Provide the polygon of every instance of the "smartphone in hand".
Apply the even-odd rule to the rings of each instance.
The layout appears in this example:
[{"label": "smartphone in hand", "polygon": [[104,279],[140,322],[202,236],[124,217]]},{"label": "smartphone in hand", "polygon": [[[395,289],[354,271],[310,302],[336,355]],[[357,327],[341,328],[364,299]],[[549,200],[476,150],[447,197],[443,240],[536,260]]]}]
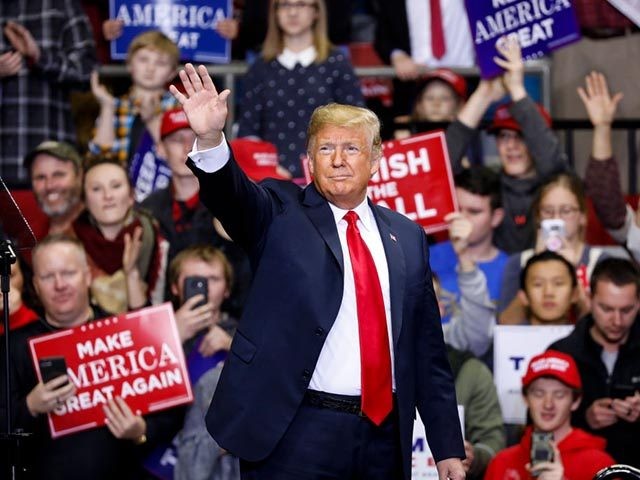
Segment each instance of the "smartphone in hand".
[{"label": "smartphone in hand", "polygon": [[565,243],[566,236],[565,229],[565,222],[561,219],[545,219],[541,221],[542,238],[546,249],[555,252],[561,249]]},{"label": "smartphone in hand", "polygon": [[534,431],[532,434],[532,439],[530,455],[530,460],[531,468],[542,462],[552,462],[554,459],[554,449],[551,443],[554,437],[552,432],[546,432]]},{"label": "smartphone in hand", "polygon": [[196,304],[193,308],[196,308],[207,303],[208,299],[208,280],[206,277],[198,276],[189,276],[185,277],[183,287],[184,300],[185,302],[190,298],[198,294],[204,295],[204,299]]},{"label": "smartphone in hand", "polygon": [[40,372],[42,377],[43,383],[46,383],[60,376],[67,374],[67,368],[65,358],[62,356],[53,356],[49,357],[43,357],[38,360]]}]

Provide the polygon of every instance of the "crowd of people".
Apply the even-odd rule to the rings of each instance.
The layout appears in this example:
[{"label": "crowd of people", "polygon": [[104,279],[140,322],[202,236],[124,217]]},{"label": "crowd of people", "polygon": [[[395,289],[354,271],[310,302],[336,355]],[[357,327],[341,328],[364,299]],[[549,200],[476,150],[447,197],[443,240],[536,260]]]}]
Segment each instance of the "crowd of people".
[{"label": "crowd of people", "polygon": [[[0,385],[0,422],[3,426],[9,394],[13,429],[34,433],[28,448],[32,478],[229,480],[270,477],[264,455],[295,470],[316,448],[300,446],[298,463],[290,465],[285,451],[301,442],[299,416],[316,427],[322,419],[292,405],[350,411],[354,391],[342,388],[360,348],[344,352],[346,339],[359,341],[343,305],[358,294],[340,278],[332,268],[338,264],[346,277],[356,262],[346,245],[353,224],[372,251],[385,301],[380,307],[388,317],[410,315],[393,303],[396,260],[411,275],[428,277],[425,306],[408,310],[440,318],[444,343],[426,339],[413,320],[404,328],[416,330],[410,361],[391,358],[391,426],[381,420],[380,429],[403,438],[413,418],[404,411],[408,389],[418,403],[444,409],[442,418],[420,414],[437,432],[449,411],[444,398],[422,398],[420,375],[452,387],[464,411],[462,468],[468,479],[511,480],[583,480],[615,462],[640,467],[635,440],[640,432],[640,214],[625,200],[620,172],[627,157],[611,127],[617,116],[640,118],[625,72],[615,61],[585,55],[582,66],[567,60],[573,52],[615,44],[633,51],[640,46],[639,29],[614,8],[585,0],[573,1],[585,38],[552,57],[552,111],[587,118],[593,126],[590,140],[574,151],[583,158],[567,159],[548,111],[527,92],[525,66],[517,38],[506,37],[496,46],[502,74],[491,79],[464,78],[454,70],[475,64],[463,2],[342,2],[315,0],[234,1],[235,15],[218,23],[217,34],[234,42],[234,57],[251,62],[238,87],[236,139],[222,135],[228,91],[217,92],[205,70],[188,66],[177,75],[181,61],[179,47],[161,31],[150,30],[133,38],[125,60],[131,88],[119,97],[98,75],[97,65],[108,62],[107,42],[122,35],[122,21],[108,17],[106,2],[45,1],[0,3],[0,175],[11,191],[30,189],[45,219],[37,246],[11,266],[9,301],[11,391]],[[172,303],[194,394],[194,404],[141,416],[117,396],[103,405],[107,426],[53,439],[46,418],[78,390],[67,375],[40,382],[31,360],[28,339],[168,301]],[[394,68],[394,138],[403,138],[435,123],[447,125],[444,131],[458,208],[446,217],[448,239],[428,237],[429,250],[403,244],[415,230],[393,216],[389,238],[415,256],[399,260],[386,251],[385,229],[376,210],[332,184],[330,157],[347,142],[344,157],[359,162],[375,123],[376,104],[366,99],[349,57],[350,28],[344,19],[365,11],[377,26],[372,43],[382,60]],[[522,370],[522,398],[527,410],[526,425],[505,425],[494,377],[493,338],[497,325],[544,326],[575,325],[568,337],[549,340]],[[435,442],[434,457],[458,479],[454,433]],[[321,197],[332,207],[338,233],[330,238],[320,215],[306,224],[301,208],[316,208]],[[607,245],[591,245],[587,240],[588,202],[612,239]],[[285,390],[272,415],[289,419],[280,423],[255,410],[256,397],[279,388]],[[393,457],[398,478],[406,478],[407,444],[391,452],[384,440],[375,446]],[[374,172],[381,139],[374,134],[370,170],[345,173],[365,183]],[[534,462],[532,456],[542,431],[550,436],[549,457]],[[306,317],[282,328],[282,338],[271,337],[259,329],[298,316]],[[188,278],[204,278],[208,295],[187,295]],[[350,446],[358,426],[347,417],[348,434],[326,437]],[[437,365],[446,356],[451,370],[442,377],[419,371]],[[390,350],[407,349],[407,334],[393,330]],[[80,111],[88,97],[96,106],[90,129]],[[421,283],[408,279],[408,297],[416,301]],[[215,92],[209,111],[200,104],[203,90]],[[312,346],[281,342],[313,334]],[[232,374],[255,379],[255,386],[238,385]],[[337,209],[358,212],[358,220],[338,217]],[[316,187],[299,193],[309,171]],[[497,151],[498,164],[486,160],[486,147]],[[314,256],[325,242],[338,261],[328,253]],[[295,388],[283,378],[286,373],[297,376]],[[419,379],[407,388],[406,371]],[[275,375],[258,362],[278,366]],[[331,468],[344,458],[334,451]],[[256,438],[239,438],[241,427]],[[219,381],[226,393],[213,396]],[[292,298],[304,291],[315,298]]]}]

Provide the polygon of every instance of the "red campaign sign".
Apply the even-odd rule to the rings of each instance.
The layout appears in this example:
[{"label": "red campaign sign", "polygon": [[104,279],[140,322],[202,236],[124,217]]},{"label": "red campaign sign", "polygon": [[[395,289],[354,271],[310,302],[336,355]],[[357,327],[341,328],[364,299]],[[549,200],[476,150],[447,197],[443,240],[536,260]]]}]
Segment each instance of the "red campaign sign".
[{"label": "red campaign sign", "polygon": [[54,438],[105,425],[105,415],[101,407],[110,399],[118,396],[122,397],[134,413],[141,415],[192,402],[193,398],[183,352],[171,304],[164,304],[90,322],[78,327],[36,337],[29,340],[31,353],[38,379],[42,381],[38,359],[55,356],[63,356],[66,360],[67,374],[76,387],[76,394],[67,400],[48,415],[51,436]]},{"label": "red campaign sign", "polygon": [[374,203],[384,206],[403,214],[423,226],[428,234],[448,228],[444,218],[448,213],[458,210],[452,173],[443,130],[412,136],[405,139],[385,142],[382,146],[383,152],[378,173],[369,181],[368,194]]}]

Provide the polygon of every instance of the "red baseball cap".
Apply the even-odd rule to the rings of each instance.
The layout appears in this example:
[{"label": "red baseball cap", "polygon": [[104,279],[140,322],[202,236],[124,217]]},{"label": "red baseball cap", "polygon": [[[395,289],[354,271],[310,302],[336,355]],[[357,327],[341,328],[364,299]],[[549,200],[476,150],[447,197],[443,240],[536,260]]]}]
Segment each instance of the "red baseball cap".
[{"label": "red baseball cap", "polygon": [[278,173],[277,169],[278,163],[278,154],[276,146],[269,142],[245,138],[239,138],[230,142],[231,149],[238,164],[251,180],[258,182],[266,178],[272,178],[289,180],[290,179]]},{"label": "red baseball cap", "polygon": [[536,379],[542,377],[552,377],[560,381],[566,385],[577,390],[581,390],[582,386],[581,378],[575,362],[571,356],[562,352],[547,349],[544,353],[534,356],[529,363],[527,371],[522,380],[523,387],[527,387]]},{"label": "red baseball cap", "polygon": [[[488,128],[489,133],[495,133],[499,130],[506,129],[514,130],[521,133],[522,129],[509,110],[510,104],[503,104],[496,109],[492,122]],[[550,128],[552,123],[550,114],[544,107],[537,103],[536,105],[546,124]]]},{"label": "red baseball cap", "polygon": [[467,84],[464,77],[446,68],[438,68],[428,72],[421,77],[419,81],[419,90],[421,90],[432,80],[437,79],[442,81],[449,85],[461,99],[466,99],[467,95]]},{"label": "red baseball cap", "polygon": [[186,128],[191,128],[184,111],[181,107],[164,112],[162,117],[160,131],[160,135],[161,139],[165,138],[168,135],[178,130]]}]

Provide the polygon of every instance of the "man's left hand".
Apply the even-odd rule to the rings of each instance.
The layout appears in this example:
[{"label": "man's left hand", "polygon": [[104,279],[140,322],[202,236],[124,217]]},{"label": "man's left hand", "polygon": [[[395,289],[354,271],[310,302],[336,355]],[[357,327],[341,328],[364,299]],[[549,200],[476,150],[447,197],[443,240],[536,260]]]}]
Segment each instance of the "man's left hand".
[{"label": "man's left hand", "polygon": [[450,458],[438,461],[436,465],[438,472],[438,476],[439,480],[463,480],[466,478],[465,469],[462,462],[459,458]]}]

